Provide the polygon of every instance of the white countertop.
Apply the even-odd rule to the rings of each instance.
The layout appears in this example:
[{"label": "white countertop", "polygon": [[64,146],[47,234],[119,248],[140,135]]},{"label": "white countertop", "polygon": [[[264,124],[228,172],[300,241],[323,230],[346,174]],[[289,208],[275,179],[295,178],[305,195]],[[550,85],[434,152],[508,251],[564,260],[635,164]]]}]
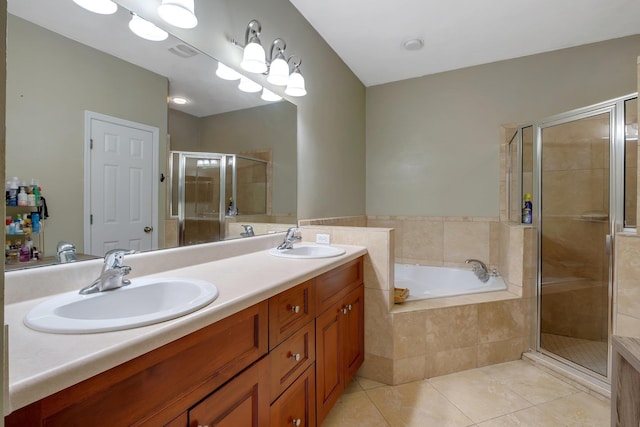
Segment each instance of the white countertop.
[{"label": "white countertop", "polygon": [[335,245],[346,250],[345,254],[337,257],[320,259],[288,259],[271,256],[265,251],[261,251],[163,272],[151,276],[209,280],[218,287],[220,295],[214,302],[200,310],[176,319],[144,327],[113,332],[74,335],[37,332],[26,327],[23,323],[23,318],[30,309],[49,297],[34,299],[5,305],[5,323],[9,325],[8,349],[9,363],[9,407],[4,410],[8,413],[116,366],[168,343],[277,294],[309,279],[365,254],[366,247]]}]

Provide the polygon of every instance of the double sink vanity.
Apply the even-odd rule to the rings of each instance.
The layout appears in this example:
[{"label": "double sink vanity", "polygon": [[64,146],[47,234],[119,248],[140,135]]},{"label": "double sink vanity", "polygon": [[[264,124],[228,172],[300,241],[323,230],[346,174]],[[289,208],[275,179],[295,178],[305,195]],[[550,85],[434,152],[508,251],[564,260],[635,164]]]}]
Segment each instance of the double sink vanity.
[{"label": "double sink vanity", "polygon": [[[228,256],[213,256],[214,261],[201,261],[171,269],[132,278],[130,286],[77,298],[68,286],[55,295],[9,301],[4,312],[9,332],[9,414],[4,418],[7,426],[137,425],[176,426],[235,425],[241,426],[319,425],[364,360],[364,320],[363,247],[296,244],[289,253],[273,254],[268,248],[274,237],[253,238],[251,251],[239,247],[249,243],[226,243]],[[176,248],[173,253],[131,255],[132,271],[145,273],[171,265],[160,257],[188,256],[194,248]],[[87,267],[52,266],[51,278],[64,272],[71,279],[81,274],[73,271]],[[163,312],[158,318],[134,325],[138,317]],[[221,252],[219,244],[210,244],[213,251]]]}]

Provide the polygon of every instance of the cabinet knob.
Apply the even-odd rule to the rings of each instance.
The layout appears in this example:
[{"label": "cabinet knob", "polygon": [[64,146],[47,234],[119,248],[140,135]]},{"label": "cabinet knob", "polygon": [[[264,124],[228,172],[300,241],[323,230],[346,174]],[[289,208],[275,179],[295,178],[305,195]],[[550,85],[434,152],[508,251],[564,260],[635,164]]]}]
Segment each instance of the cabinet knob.
[{"label": "cabinet knob", "polygon": [[294,313],[299,313],[301,308],[299,305],[295,305],[290,307],[290,311]]},{"label": "cabinet knob", "polygon": [[300,361],[301,357],[302,356],[298,353],[292,353],[290,356],[290,358],[295,360],[296,361]]},{"label": "cabinet knob", "polygon": [[293,418],[292,420],[292,424],[297,427],[301,425],[301,421],[303,421],[299,418]]},{"label": "cabinet knob", "polygon": [[343,314],[347,314],[348,312],[352,310],[352,305],[348,304],[350,305],[346,305],[341,309],[343,310],[341,310]]}]

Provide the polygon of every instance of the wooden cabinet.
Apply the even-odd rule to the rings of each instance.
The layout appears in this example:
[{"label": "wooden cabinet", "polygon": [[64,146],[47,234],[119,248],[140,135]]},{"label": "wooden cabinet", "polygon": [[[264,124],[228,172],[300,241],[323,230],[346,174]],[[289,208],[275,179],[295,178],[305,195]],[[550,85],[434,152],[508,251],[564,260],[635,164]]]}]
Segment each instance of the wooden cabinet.
[{"label": "wooden cabinet", "polygon": [[269,379],[268,370],[268,356],[258,362],[188,411],[188,427],[211,426],[223,427],[227,426],[232,427],[240,426],[247,427],[261,427],[269,425],[270,413],[268,394],[268,383]]},{"label": "wooden cabinet", "polygon": [[134,425],[157,426],[170,423],[193,405],[224,384],[252,363],[268,353],[268,303],[264,301],[195,332],[16,411],[5,418],[5,425],[9,427],[45,426],[130,426]]},{"label": "wooden cabinet", "polygon": [[[316,320],[316,383],[317,417],[318,426],[322,422],[360,366],[364,360],[364,287],[362,281],[355,280],[362,277],[362,258],[355,262],[347,265],[342,270],[326,273],[330,276],[334,274],[350,279],[346,287],[333,295],[322,295],[320,281],[317,282],[317,300],[331,301],[326,310],[320,313]],[[334,282],[332,277],[324,277],[329,282]]]},{"label": "wooden cabinet", "polygon": [[165,426],[169,427],[228,426],[314,426],[319,425],[362,363],[364,352],[364,295],[362,277],[363,258],[359,258],[166,345],[16,411],[4,418],[7,427],[52,426]]}]

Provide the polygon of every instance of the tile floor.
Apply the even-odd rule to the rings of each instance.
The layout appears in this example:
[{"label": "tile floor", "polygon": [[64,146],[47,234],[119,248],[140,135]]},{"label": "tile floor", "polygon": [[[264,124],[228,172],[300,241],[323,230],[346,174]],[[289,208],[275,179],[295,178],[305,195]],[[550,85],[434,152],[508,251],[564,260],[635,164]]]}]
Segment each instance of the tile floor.
[{"label": "tile floor", "polygon": [[526,361],[520,360],[470,370],[396,386],[389,386],[359,377],[355,378],[329,414],[322,427],[387,427],[391,426],[454,427],[472,426],[476,427],[529,426],[535,427],[582,426],[604,427],[610,425],[610,405],[608,401],[591,395],[549,374]]}]

